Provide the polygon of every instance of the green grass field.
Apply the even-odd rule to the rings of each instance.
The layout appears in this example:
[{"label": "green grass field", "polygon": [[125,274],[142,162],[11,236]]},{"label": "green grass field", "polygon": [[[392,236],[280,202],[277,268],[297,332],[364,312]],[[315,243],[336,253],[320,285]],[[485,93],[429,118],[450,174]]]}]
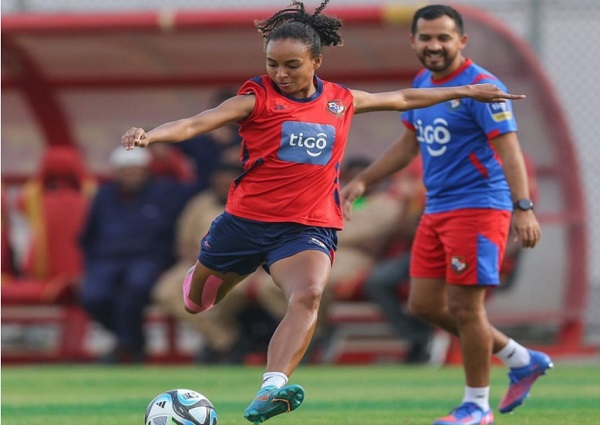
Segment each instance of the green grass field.
[{"label": "green grass field", "polygon": [[[210,399],[218,410],[219,425],[250,424],[243,417],[243,412],[258,388],[263,369],[251,367],[208,367],[196,366],[174,367],[156,366],[134,367],[71,366],[2,367],[2,425],[142,425],[146,406],[153,397],[162,391],[175,388],[190,388],[202,393]],[[267,422],[273,425],[393,425],[430,424],[435,418],[444,414],[461,400],[463,390],[462,369],[453,367],[439,369],[387,365],[386,366],[348,367],[302,366],[295,373],[291,382],[303,385],[306,391],[305,403],[295,412],[278,416]],[[600,366],[559,365],[541,378],[533,389],[531,397],[511,415],[495,414],[496,424],[529,425],[600,424]],[[495,366],[492,377],[491,404],[496,406],[507,385],[506,370]]]}]

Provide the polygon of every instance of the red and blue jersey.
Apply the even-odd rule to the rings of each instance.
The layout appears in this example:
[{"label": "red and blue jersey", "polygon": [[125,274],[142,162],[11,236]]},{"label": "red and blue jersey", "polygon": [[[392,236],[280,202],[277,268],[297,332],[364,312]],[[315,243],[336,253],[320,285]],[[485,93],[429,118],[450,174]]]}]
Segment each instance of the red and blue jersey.
[{"label": "red and blue jersey", "polygon": [[[513,210],[509,187],[504,175],[500,158],[490,142],[494,138],[505,133],[518,131],[510,101],[503,103],[483,103],[469,98],[453,100],[429,107],[408,111],[402,114],[402,121],[408,129],[416,132],[423,161],[423,176],[427,192],[426,213],[442,212],[465,208],[488,208],[504,210]],[[439,80],[433,80],[430,70],[424,70],[418,74],[413,82],[413,87],[420,88],[449,87],[481,83],[492,83],[507,91],[501,81],[468,58],[462,66],[446,78]]]},{"label": "red and blue jersey", "polygon": [[266,222],[293,222],[307,225],[343,229],[343,220],[339,191],[339,171],[354,110],[352,92],[344,86],[315,78],[316,92],[308,98],[300,99],[289,97],[282,93],[268,76],[262,76],[246,81],[237,94],[253,94],[257,100],[252,114],[240,124],[239,132],[242,138],[242,160],[245,171],[231,186],[225,211],[235,216]]}]

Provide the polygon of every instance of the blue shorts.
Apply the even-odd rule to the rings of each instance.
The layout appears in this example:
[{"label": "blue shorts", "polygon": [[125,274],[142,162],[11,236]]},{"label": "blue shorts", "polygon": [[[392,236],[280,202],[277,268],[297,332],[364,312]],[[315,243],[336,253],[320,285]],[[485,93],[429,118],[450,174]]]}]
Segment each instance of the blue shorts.
[{"label": "blue shorts", "polygon": [[234,272],[240,275],[246,275],[252,273],[261,265],[268,272],[271,265],[277,261],[306,250],[319,250],[328,255],[333,263],[334,253],[337,247],[337,233],[335,229],[320,227],[313,227],[291,222],[279,223],[263,222],[237,217],[225,212],[213,221],[207,234],[202,238],[200,253],[198,259],[204,266],[222,273]]}]

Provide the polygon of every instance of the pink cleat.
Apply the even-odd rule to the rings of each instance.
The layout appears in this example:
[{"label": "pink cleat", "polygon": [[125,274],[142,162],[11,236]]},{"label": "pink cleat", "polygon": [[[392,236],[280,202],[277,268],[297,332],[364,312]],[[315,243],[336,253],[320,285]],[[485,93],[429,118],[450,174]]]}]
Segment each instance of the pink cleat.
[{"label": "pink cleat", "polygon": [[491,410],[485,411],[475,403],[466,402],[451,411],[449,415],[438,419],[433,422],[433,425],[490,425],[494,423],[494,418]]},{"label": "pink cleat", "polygon": [[518,368],[512,368],[508,375],[510,380],[509,388],[499,405],[499,411],[502,413],[511,413],[516,407],[520,406],[529,395],[530,390],[537,378],[545,374],[547,370],[554,366],[549,356],[541,352],[529,350],[531,358],[529,365]]}]

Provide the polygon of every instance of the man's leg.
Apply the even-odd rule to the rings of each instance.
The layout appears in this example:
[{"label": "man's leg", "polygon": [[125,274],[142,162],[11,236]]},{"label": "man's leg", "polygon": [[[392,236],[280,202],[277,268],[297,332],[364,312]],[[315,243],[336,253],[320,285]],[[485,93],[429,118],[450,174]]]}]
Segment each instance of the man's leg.
[{"label": "man's leg", "polygon": [[489,379],[493,341],[492,328],[487,318],[484,304],[486,288],[482,286],[470,286],[448,285],[448,309],[456,324],[460,341],[467,386],[480,388],[489,386]]},{"label": "man's leg", "polygon": [[434,421],[434,425],[448,425],[461,423],[482,425],[493,423],[493,415],[489,405],[489,379],[493,338],[492,328],[488,321],[484,306],[485,292],[485,287],[477,286],[470,286],[448,285],[441,279],[414,279],[411,287],[410,306],[414,314],[456,335],[460,341],[466,383],[465,392],[462,403],[447,415]]},{"label": "man's leg", "polygon": [[[510,384],[507,392],[500,403],[499,407],[500,413],[508,413],[523,403],[535,381],[553,366],[552,361],[546,354],[528,349],[519,344],[501,332],[488,322],[492,340],[492,353],[498,356],[512,370],[509,374]],[[443,279],[426,279],[414,278],[411,283],[411,289],[409,301],[409,307],[413,313],[422,319],[449,332],[455,336],[460,337],[459,327],[448,307],[447,285]]]}]

